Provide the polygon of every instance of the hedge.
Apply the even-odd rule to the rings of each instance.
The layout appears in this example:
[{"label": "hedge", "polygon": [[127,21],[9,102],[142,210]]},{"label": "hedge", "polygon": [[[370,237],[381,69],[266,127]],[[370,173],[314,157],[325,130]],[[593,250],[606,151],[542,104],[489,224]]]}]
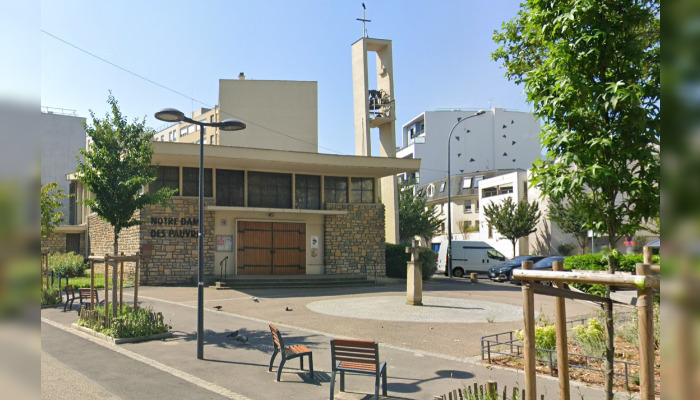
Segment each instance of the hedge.
[{"label": "hedge", "polygon": [[[404,244],[395,245],[391,244],[386,244],[386,272],[388,277],[399,278],[407,278],[407,264],[412,256],[404,250],[410,245]],[[424,281],[428,279],[437,271],[437,253],[431,249],[427,249],[421,253],[419,259],[423,262],[422,275]]]},{"label": "hedge", "polygon": [[50,268],[56,273],[60,274],[61,277],[73,277],[82,276],[86,267],[84,258],[80,255],[70,252],[68,253],[58,253],[49,255],[48,263]]},{"label": "hedge", "polygon": [[[608,268],[608,258],[614,255],[596,254],[585,254],[566,257],[564,260],[564,270],[591,270],[606,271]],[[618,271],[622,271],[636,273],[636,263],[643,263],[643,255],[639,254],[622,254],[616,253],[618,258]],[[578,289],[594,295],[604,296],[605,291],[605,285],[593,284],[574,283],[571,285]],[[660,258],[658,255],[654,255],[651,261],[655,264],[660,264]]]}]

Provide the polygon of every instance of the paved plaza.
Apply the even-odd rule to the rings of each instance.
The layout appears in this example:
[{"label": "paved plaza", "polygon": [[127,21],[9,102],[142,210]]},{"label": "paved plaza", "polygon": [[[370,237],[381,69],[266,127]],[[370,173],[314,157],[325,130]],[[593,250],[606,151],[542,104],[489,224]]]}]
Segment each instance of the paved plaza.
[{"label": "paved plaza", "polygon": [[[329,399],[331,362],[330,338],[349,338],[380,342],[380,358],[388,364],[388,399],[428,399],[456,388],[493,379],[502,385],[524,387],[524,373],[481,363],[480,338],[484,335],[522,328],[522,294],[519,287],[507,284],[471,283],[466,280],[435,277],[424,284],[424,306],[406,306],[405,283],[399,282],[369,287],[221,290],[205,287],[205,333],[204,360],[196,360],[196,287],[142,287],[139,291],[140,302],[163,313],[174,334],[172,338],[149,342],[115,345],[87,335],[70,327],[77,319],[77,309],[63,313],[62,307],[42,309],[42,398],[203,399]],[[313,351],[315,375],[312,380],[294,359],[285,365],[281,383],[275,381],[278,358],[271,374],[268,369],[272,346],[268,323],[274,323],[281,331],[288,344],[304,344]],[[373,392],[373,377],[351,375],[346,378],[346,393],[336,392],[336,399],[370,399]],[[566,301],[569,318],[596,312],[596,306],[582,302]],[[558,384],[555,378],[543,376],[538,379],[538,392],[557,399]],[[603,397],[603,390],[572,383],[572,396],[594,399]],[[540,318],[553,318],[554,308],[552,298],[535,296]],[[248,337],[247,344],[232,340],[228,335],[235,330]],[[132,299],[130,290],[124,298]]]}]

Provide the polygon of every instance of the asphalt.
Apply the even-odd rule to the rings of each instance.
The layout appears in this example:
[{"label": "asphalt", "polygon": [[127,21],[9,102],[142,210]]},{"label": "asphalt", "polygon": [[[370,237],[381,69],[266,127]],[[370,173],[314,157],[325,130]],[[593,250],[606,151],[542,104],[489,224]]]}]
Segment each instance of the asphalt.
[{"label": "asphalt", "polygon": [[[140,303],[161,312],[175,335],[170,339],[117,345],[85,334],[71,327],[77,319],[77,307],[65,313],[62,307],[42,309],[42,398],[199,399],[329,399],[331,362],[330,338],[349,338],[380,342],[380,357],[388,365],[388,397],[394,399],[428,399],[462,387],[495,379],[501,388],[524,387],[523,372],[487,365],[480,360],[480,338],[484,335],[522,328],[521,288],[507,284],[479,283],[437,277],[424,285],[424,307],[405,305],[405,282],[372,287],[299,289],[216,290],[212,287],[205,288],[204,360],[196,359],[196,287],[143,287],[138,290]],[[273,323],[280,329],[287,344],[303,344],[312,349],[315,373],[312,378],[294,359],[285,365],[281,382],[276,382],[277,359],[272,373],[267,371],[273,346],[268,323]],[[373,377],[352,375],[346,378],[346,392],[340,393],[336,384],[336,399],[368,399],[373,397]],[[558,385],[557,379],[542,375],[538,380],[538,394],[557,399]],[[604,397],[602,389],[572,382],[572,396],[594,399]],[[596,306],[567,300],[569,318],[596,312]],[[552,318],[554,306],[551,298],[536,296],[540,318]],[[232,340],[228,335],[235,330],[248,337],[247,344]],[[132,289],[125,291],[125,299],[132,300]]]}]

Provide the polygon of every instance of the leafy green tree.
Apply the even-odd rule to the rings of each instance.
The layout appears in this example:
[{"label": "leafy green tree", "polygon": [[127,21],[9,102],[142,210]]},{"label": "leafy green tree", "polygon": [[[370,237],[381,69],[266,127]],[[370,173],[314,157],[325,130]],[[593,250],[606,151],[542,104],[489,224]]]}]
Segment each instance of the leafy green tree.
[{"label": "leafy green tree", "polygon": [[[607,233],[611,249],[623,235],[631,236],[659,212],[660,90],[660,0],[563,0],[552,2],[528,0],[523,2],[517,16],[494,33],[494,39],[500,46],[492,55],[494,60],[502,62],[508,78],[523,86],[528,99],[533,105],[535,115],[543,122],[541,141],[547,152],[546,159],[536,162],[533,177],[543,194],[556,201],[572,194],[582,194],[582,206],[591,217],[587,224],[588,229]],[[608,338],[606,376],[606,396],[612,400],[612,372],[613,346],[612,311],[609,307],[606,317]],[[616,261],[612,257],[607,270],[614,273]]]},{"label": "leafy green tree", "polygon": [[65,221],[63,212],[59,210],[62,204],[61,200],[68,197],[56,182],[53,181],[46,184],[41,187],[41,238],[49,237],[60,223]]},{"label": "leafy green tree", "polygon": [[400,241],[407,244],[414,236],[418,235],[423,237],[428,241],[441,232],[443,224],[441,219],[437,216],[437,211],[435,206],[428,207],[424,198],[414,194],[412,185],[402,184],[399,188],[399,229]]},{"label": "leafy green tree", "polygon": [[493,227],[506,239],[512,242],[513,250],[513,255],[516,256],[516,241],[520,238],[528,235],[536,231],[536,227],[541,215],[538,204],[534,201],[531,205],[527,201],[521,200],[516,204],[511,197],[506,197],[502,203],[493,203],[484,207],[483,212],[486,221]]},{"label": "leafy green tree", "polygon": [[[176,192],[168,189],[143,193],[142,189],[148,184],[156,180],[157,174],[156,168],[151,165],[153,150],[151,140],[153,131],[145,126],[145,118],[139,122],[136,118],[131,124],[120,112],[117,101],[110,93],[107,102],[111,108],[111,113],[106,113],[104,119],[98,119],[91,110],[92,123],[86,126],[86,132],[92,141],[87,150],[81,149],[78,159],[77,175],[93,196],[82,201],[102,219],[112,225],[114,231],[113,254],[118,255],[118,237],[123,229],[138,225],[141,222],[134,217],[135,212],[150,204],[166,205],[166,201]],[[113,282],[117,281],[116,268],[113,268]],[[116,291],[113,291],[113,302],[116,302]],[[116,316],[116,307],[112,312]]]},{"label": "leafy green tree", "polygon": [[586,213],[579,196],[573,195],[555,202],[551,202],[548,214],[550,219],[556,222],[560,229],[564,232],[574,236],[583,252],[585,252],[586,246],[588,242],[588,231],[587,227],[590,216]]}]

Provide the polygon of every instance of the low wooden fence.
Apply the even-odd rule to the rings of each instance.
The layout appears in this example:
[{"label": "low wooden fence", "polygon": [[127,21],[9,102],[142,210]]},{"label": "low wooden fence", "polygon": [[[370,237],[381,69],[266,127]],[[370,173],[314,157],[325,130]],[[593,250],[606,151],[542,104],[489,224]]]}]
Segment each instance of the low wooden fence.
[{"label": "low wooden fence", "polygon": [[[506,385],[503,387],[502,394],[499,395],[498,384],[494,381],[488,381],[486,385],[480,385],[475,382],[472,390],[472,386],[467,386],[460,389],[455,389],[446,394],[434,396],[433,400],[521,400],[525,398],[526,390],[514,387],[509,391]],[[544,395],[541,395],[541,400],[545,399]]]}]

